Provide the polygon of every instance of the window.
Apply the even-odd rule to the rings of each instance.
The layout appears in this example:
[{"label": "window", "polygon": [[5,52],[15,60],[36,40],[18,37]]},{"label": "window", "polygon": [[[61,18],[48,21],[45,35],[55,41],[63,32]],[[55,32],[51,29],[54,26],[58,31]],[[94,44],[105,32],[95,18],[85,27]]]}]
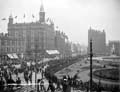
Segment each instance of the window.
[{"label": "window", "polygon": [[15,41],[12,41],[12,45],[14,46],[15,45]]}]

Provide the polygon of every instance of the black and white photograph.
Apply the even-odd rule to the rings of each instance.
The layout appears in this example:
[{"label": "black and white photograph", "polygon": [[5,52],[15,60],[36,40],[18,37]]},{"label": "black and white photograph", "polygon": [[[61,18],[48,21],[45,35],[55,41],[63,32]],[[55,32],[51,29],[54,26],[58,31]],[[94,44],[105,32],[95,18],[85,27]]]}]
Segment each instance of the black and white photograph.
[{"label": "black and white photograph", "polygon": [[0,92],[120,92],[120,0],[0,0]]}]

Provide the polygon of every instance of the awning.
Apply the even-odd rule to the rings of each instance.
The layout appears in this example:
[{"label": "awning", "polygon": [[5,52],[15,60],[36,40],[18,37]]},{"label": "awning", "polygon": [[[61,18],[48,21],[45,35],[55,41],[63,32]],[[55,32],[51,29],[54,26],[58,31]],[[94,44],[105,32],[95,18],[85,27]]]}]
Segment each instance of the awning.
[{"label": "awning", "polygon": [[14,59],[18,59],[18,57],[16,53],[11,54],[13,55]]},{"label": "awning", "polygon": [[7,54],[8,57],[12,59],[18,59],[18,57],[16,53],[11,53],[13,54]]},{"label": "awning", "polygon": [[8,57],[12,59],[14,59],[13,55],[11,54],[7,54]]},{"label": "awning", "polygon": [[49,55],[60,54],[58,50],[46,50],[46,51]]}]

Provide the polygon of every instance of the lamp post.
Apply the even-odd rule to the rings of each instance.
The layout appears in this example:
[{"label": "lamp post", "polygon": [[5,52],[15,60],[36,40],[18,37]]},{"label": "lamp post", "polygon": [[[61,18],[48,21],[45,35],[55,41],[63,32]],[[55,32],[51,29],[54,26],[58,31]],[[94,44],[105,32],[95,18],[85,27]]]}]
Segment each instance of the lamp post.
[{"label": "lamp post", "polygon": [[92,92],[92,59],[93,55],[92,50],[92,39],[90,39],[90,92]]}]

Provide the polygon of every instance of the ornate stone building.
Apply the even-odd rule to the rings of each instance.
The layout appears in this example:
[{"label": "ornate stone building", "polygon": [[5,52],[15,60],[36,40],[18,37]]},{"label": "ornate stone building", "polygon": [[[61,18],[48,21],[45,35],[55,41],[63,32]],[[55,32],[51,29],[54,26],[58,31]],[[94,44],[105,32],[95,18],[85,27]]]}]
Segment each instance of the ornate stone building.
[{"label": "ornate stone building", "polygon": [[41,5],[39,15],[39,21],[28,23],[16,23],[12,22],[14,21],[11,15],[9,18],[8,29],[8,35],[12,37],[14,37],[18,39],[21,38],[19,39],[24,39],[24,43],[23,44],[25,48],[25,52],[28,52],[30,55],[31,51],[32,53],[37,50],[37,52],[40,52],[42,50],[51,50],[55,49],[54,42],[55,33],[54,30],[54,23],[52,22],[49,23],[51,24],[47,24],[45,21],[45,14],[44,10],[43,5]]},{"label": "ornate stone building", "polygon": [[[8,35],[9,39],[17,40],[18,45],[13,45],[16,47],[13,49],[18,49],[16,50],[12,50],[11,53],[14,52],[18,53],[17,54],[21,53],[25,53],[23,54],[26,55],[35,56],[36,52],[38,56],[44,55],[42,54],[46,51],[44,50],[58,50],[61,54],[65,54],[69,52],[66,52],[71,50],[71,49],[67,42],[66,41],[65,42],[66,38],[66,36],[68,40],[68,37],[62,32],[60,33],[56,31],[55,31],[54,27],[55,29],[53,21],[49,20],[49,23],[47,23],[45,17],[45,13],[43,5],[41,5],[39,15],[39,20],[35,22],[31,22],[27,23],[23,22],[24,23],[14,23],[14,19],[11,14],[11,16],[9,16],[8,29]],[[10,47],[11,50],[14,47]],[[9,44],[8,45],[9,47]]]}]

